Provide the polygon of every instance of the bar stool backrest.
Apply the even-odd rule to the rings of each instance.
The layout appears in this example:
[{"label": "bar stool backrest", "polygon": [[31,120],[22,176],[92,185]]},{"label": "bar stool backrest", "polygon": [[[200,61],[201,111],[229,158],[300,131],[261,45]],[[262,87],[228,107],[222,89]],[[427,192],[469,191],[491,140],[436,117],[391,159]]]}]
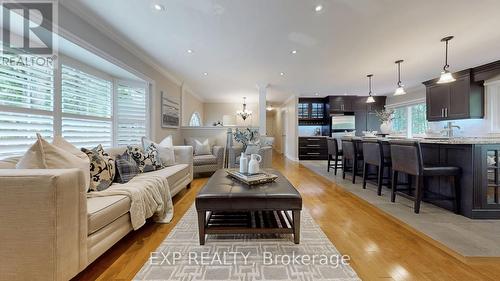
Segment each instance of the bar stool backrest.
[{"label": "bar stool backrest", "polygon": [[379,144],[380,143],[382,151],[383,159],[385,159],[386,162],[391,162],[391,150],[389,141],[385,140],[378,140]]},{"label": "bar stool backrest", "polygon": [[342,139],[343,154],[344,158],[349,159],[355,159],[356,152],[356,148],[354,143],[353,140],[349,139]]},{"label": "bar stool backrest", "polygon": [[392,165],[393,170],[401,172],[412,175],[422,175],[423,165],[420,143],[416,141],[400,140],[395,140],[390,142]]},{"label": "bar stool backrest", "polygon": [[336,139],[332,138],[327,138],[328,154],[331,155],[336,155],[338,151],[336,141]]},{"label": "bar stool backrest", "polygon": [[368,140],[363,140],[362,147],[363,145],[363,153],[364,161],[365,163],[380,166],[381,164],[382,157],[381,153],[382,153],[381,149],[380,144],[377,139],[370,140],[372,139],[366,139]]}]

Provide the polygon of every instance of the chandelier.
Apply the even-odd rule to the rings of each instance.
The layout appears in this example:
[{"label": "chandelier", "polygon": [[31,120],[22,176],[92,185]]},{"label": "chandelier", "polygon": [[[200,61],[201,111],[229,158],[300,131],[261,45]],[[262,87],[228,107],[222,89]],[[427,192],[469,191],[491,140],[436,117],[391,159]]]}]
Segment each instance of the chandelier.
[{"label": "chandelier", "polygon": [[246,97],[243,97],[243,110],[239,110],[236,112],[237,116],[239,116],[244,120],[245,120],[252,115],[252,111],[246,109],[247,104],[246,103]]}]

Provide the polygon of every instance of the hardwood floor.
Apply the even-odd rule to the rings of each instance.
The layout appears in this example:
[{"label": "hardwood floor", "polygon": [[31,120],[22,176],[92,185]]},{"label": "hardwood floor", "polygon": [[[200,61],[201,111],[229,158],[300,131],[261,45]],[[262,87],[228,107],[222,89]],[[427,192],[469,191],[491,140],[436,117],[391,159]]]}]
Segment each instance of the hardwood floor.
[{"label": "hardwood floor", "polygon": [[[471,259],[455,257],[430,243],[420,235],[387,216],[388,215],[296,162],[285,159],[280,154],[274,154],[273,166],[284,174],[301,193],[304,201],[304,207],[308,209],[312,216],[340,252],[351,256],[351,264],[362,280],[486,280],[491,281],[500,280],[500,258],[479,258]],[[131,280],[149,257],[150,252],[154,251],[192,204],[196,194],[208,179],[195,179],[191,188],[182,192],[174,198],[175,212],[173,224],[161,224],[149,223],[139,230],[128,235],[76,277],[73,280]]]}]

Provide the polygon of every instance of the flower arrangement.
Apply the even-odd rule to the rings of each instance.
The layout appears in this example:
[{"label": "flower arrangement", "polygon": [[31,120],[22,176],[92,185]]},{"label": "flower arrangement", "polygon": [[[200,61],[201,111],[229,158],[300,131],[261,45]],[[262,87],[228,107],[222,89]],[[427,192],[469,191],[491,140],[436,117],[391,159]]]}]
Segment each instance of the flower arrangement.
[{"label": "flower arrangement", "polygon": [[256,129],[249,129],[251,128],[242,129],[236,128],[234,134],[234,140],[239,143],[241,143],[243,147],[243,151],[246,150],[247,145],[251,142],[257,140],[259,137],[259,131]]},{"label": "flower arrangement", "polygon": [[387,122],[388,122],[392,121],[394,117],[393,118],[394,110],[390,109],[385,109],[380,111],[375,111],[376,115],[382,123]]}]

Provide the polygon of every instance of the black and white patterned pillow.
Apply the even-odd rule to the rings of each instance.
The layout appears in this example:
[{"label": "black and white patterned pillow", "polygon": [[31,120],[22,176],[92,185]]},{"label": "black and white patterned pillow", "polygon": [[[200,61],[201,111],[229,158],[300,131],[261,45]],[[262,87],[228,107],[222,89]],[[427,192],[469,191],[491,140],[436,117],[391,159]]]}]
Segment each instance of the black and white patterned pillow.
[{"label": "black and white patterned pillow", "polygon": [[140,173],[139,167],[127,149],[122,155],[118,155],[115,160],[116,166],[116,171],[115,182],[122,183],[126,183],[138,174]]},{"label": "black and white patterned pillow", "polygon": [[82,148],[81,150],[89,157],[90,163],[90,174],[91,180],[88,191],[101,191],[106,189],[110,186],[113,181],[115,174],[115,164],[114,160],[105,152],[101,145],[98,145],[97,147],[90,149]]},{"label": "black and white patterned pillow", "polygon": [[144,151],[140,146],[134,145],[128,146],[128,150],[131,155],[136,162],[141,172],[148,172],[153,171],[159,169],[163,167],[161,163],[157,149],[153,146],[148,147]]}]

